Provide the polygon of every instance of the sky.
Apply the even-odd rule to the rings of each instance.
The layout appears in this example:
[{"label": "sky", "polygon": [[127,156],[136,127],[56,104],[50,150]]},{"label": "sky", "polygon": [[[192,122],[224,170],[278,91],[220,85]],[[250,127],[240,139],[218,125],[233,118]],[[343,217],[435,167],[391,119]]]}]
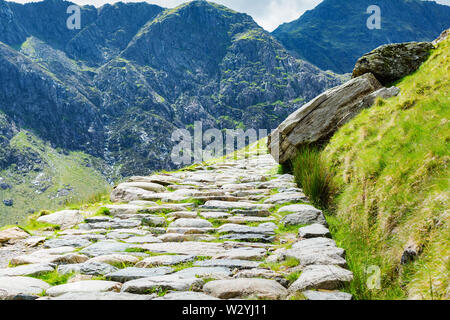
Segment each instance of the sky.
[{"label": "sky", "polygon": [[[323,0],[211,0],[211,1],[222,4],[236,11],[247,13],[261,26],[268,31],[272,31],[281,24],[285,22],[289,22],[297,19],[307,10],[312,9]],[[172,8],[189,0],[121,0],[124,2],[140,2],[144,1],[164,7],[168,8]],[[119,2],[116,0],[70,0],[73,2],[82,5],[93,5],[97,7],[101,6],[107,3]],[[434,0],[442,4],[450,5],[450,0]],[[23,3],[32,1],[37,2],[37,0],[8,0],[16,2]]]}]

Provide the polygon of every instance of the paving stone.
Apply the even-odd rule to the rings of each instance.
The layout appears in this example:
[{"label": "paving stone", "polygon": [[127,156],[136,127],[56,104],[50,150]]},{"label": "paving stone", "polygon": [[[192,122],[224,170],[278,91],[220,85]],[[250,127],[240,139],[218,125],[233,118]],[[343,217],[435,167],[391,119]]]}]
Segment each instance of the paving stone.
[{"label": "paving stone", "polygon": [[173,242],[167,242],[169,243],[153,244],[146,244],[142,245],[142,248],[151,252],[160,253],[166,253],[181,254],[203,256],[212,256],[224,253],[227,251],[221,243],[195,242],[185,242],[181,243]]},{"label": "paving stone", "polygon": [[38,276],[46,273],[54,271],[54,267],[48,264],[31,264],[29,265],[24,265],[16,267],[1,269],[0,270],[0,277],[11,276]]},{"label": "paving stone", "polygon": [[24,239],[25,239],[31,236],[29,234],[23,230],[17,227],[13,227],[8,229],[0,231],[0,244],[3,243],[8,242],[12,242]]},{"label": "paving stone", "polygon": [[309,300],[322,300],[320,301],[329,300],[350,300],[352,299],[352,295],[347,293],[336,291],[327,291],[329,292],[317,291],[308,290],[301,293]]},{"label": "paving stone", "polygon": [[196,256],[192,255],[162,255],[160,256],[155,256],[146,258],[140,261],[136,264],[136,267],[141,268],[147,268],[157,266],[170,266],[178,264],[190,262],[195,260]]},{"label": "paving stone", "polygon": [[43,249],[35,251],[29,254],[22,255],[13,257],[9,262],[13,265],[36,264],[47,264],[52,263],[56,260],[62,257],[64,254],[72,252],[75,249],[72,247],[60,247],[56,248],[48,249]]},{"label": "paving stone", "polygon": [[208,219],[225,219],[232,216],[231,215],[231,214],[224,212],[201,212],[200,214],[203,218]]},{"label": "paving stone", "polygon": [[246,202],[237,202],[221,201],[214,200],[210,201],[207,201],[204,205],[200,206],[200,208],[207,209],[221,209],[225,210],[240,209],[256,209],[267,210],[271,209],[274,205],[264,204],[258,204]]},{"label": "paving stone", "polygon": [[300,228],[299,227],[298,236],[301,238],[307,238],[326,237],[331,238],[331,234],[329,230],[321,224],[315,224]]},{"label": "paving stone", "polygon": [[201,288],[204,282],[202,279],[196,278],[182,278],[174,274],[171,275],[167,275],[148,278],[145,278],[129,281],[124,284],[122,288],[122,292],[127,292],[132,293],[143,294],[155,288],[161,288],[169,290],[183,291],[187,291],[191,290],[195,288]]},{"label": "paving stone", "polygon": [[60,227],[61,230],[68,229],[82,222],[84,218],[78,210],[65,210],[57,212],[51,214],[42,216],[37,219],[38,222],[61,226]]},{"label": "paving stone", "polygon": [[167,294],[162,297],[159,297],[152,300],[181,300],[185,301],[202,300],[221,300],[217,298],[212,296],[211,296],[198,292],[187,291],[185,292],[172,292]]},{"label": "paving stone", "polygon": [[104,300],[109,301],[118,301],[123,300],[127,301],[144,300],[150,300],[154,299],[157,295],[140,295],[127,293],[109,292],[69,292],[56,297],[44,297],[37,300],[55,300],[76,301],[80,300],[87,301],[100,301]]},{"label": "paving stone", "polygon": [[58,266],[58,273],[62,274],[79,273],[86,275],[98,276],[103,275],[114,272],[119,269],[109,264],[100,262],[92,261],[88,261],[81,264],[72,264],[62,265]]},{"label": "paving stone", "polygon": [[206,278],[221,279],[228,278],[232,276],[232,272],[230,268],[224,267],[194,267],[190,268],[183,269],[175,273],[177,276],[185,278],[196,278],[194,277]]},{"label": "paving stone", "polygon": [[12,277],[4,276],[0,278],[0,300],[14,300],[18,296],[36,297],[44,291],[51,287],[51,286],[42,280],[29,277],[17,276]]},{"label": "paving stone", "polygon": [[277,282],[273,280],[263,279],[233,279],[231,280],[217,280],[209,282],[203,288],[204,292],[210,295],[223,299],[253,297],[276,300],[277,299],[282,299],[287,296],[288,292],[286,289]]},{"label": "paving stone", "polygon": [[217,255],[212,258],[217,259],[221,259],[242,260],[263,260],[265,257],[267,253],[266,249],[260,248],[235,248],[225,252],[227,253]]},{"label": "paving stone", "polygon": [[46,290],[46,294],[51,297],[60,296],[67,293],[92,293],[107,292],[111,291],[118,292],[121,287],[121,283],[117,282],[100,280],[89,280],[85,281],[82,281],[54,286]]},{"label": "paving stone", "polygon": [[158,243],[162,242],[161,240],[151,235],[148,235],[144,236],[134,236],[123,240],[124,242],[129,243],[135,243],[139,244],[146,243]]},{"label": "paving stone", "polygon": [[255,268],[254,269],[250,269],[242,270],[238,271],[233,277],[236,278],[258,278],[273,279],[283,277],[283,275],[279,273],[269,269],[265,269]]},{"label": "paving stone", "polygon": [[248,233],[242,234],[238,233],[234,233],[232,234],[228,234],[220,236],[219,240],[234,240],[241,241],[262,242],[266,242],[270,243],[274,241],[276,237],[262,234],[254,234]]},{"label": "paving stone", "polygon": [[214,259],[210,260],[196,261],[193,266],[200,267],[221,267],[242,269],[246,269],[255,268],[259,266],[260,262],[242,260],[232,259]]},{"label": "paving stone", "polygon": [[58,238],[56,238],[45,241],[44,246],[46,248],[52,248],[63,247],[68,246],[76,248],[89,246],[91,243],[90,241],[82,238],[78,236],[70,236],[63,238],[64,237]]},{"label": "paving stone", "polygon": [[299,204],[291,205],[281,207],[278,211],[278,213],[291,213],[293,214],[286,215],[280,222],[285,225],[299,225],[312,224],[317,223],[325,225],[327,224],[322,212],[314,207],[309,205]]},{"label": "paving stone", "polygon": [[165,275],[168,274],[173,273],[173,269],[169,267],[148,268],[126,267],[128,268],[121,269],[107,274],[105,278],[112,280],[112,281],[125,282],[138,279]]},{"label": "paving stone", "polygon": [[190,219],[180,218],[182,219],[178,219],[170,224],[169,227],[172,228],[211,228],[213,227],[212,223],[206,220],[202,219]]},{"label": "paving stone", "polygon": [[124,252],[125,250],[133,247],[133,245],[131,244],[123,243],[109,240],[105,240],[105,241],[98,242],[91,245],[81,250],[80,253],[84,254],[91,257],[94,257],[102,255],[106,255],[120,252]]},{"label": "paving stone", "polygon": [[88,260],[88,262],[97,262],[104,263],[112,265],[120,265],[135,264],[139,262],[139,258],[136,257],[129,254],[110,254],[108,255],[104,255],[95,257]]},{"label": "paving stone", "polygon": [[327,265],[312,265],[304,268],[298,279],[289,287],[289,292],[292,293],[304,291],[310,289],[318,289],[333,290],[337,289],[345,283],[349,282],[353,279],[353,275],[350,271],[337,266]]},{"label": "paving stone", "polygon": [[281,193],[278,193],[269,197],[269,198],[264,201],[264,203],[271,204],[282,204],[292,202],[297,202],[308,201],[307,197],[303,193],[297,192],[285,192]]}]

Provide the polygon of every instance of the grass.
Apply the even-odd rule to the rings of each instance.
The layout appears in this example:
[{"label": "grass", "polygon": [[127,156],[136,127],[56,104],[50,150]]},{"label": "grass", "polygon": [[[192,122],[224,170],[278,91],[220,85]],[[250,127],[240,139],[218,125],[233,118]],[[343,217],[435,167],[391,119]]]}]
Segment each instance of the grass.
[{"label": "grass", "polygon": [[69,279],[74,275],[74,273],[64,274],[65,275],[59,274],[56,270],[51,272],[50,272],[37,276],[33,276],[33,278],[36,278],[44,281],[48,283],[49,285],[54,286],[64,284],[66,284]]},{"label": "grass", "polygon": [[[401,89],[401,95],[385,100],[378,99],[372,108],[365,110],[338,131],[323,151],[321,157],[333,173],[333,182],[340,192],[334,199],[334,211],[328,218],[334,238],[346,250],[349,267],[355,274],[355,280],[348,289],[358,299],[448,299],[450,242],[448,211],[450,195],[448,165],[450,161],[450,128],[449,124],[450,112],[450,79],[449,64],[450,40],[446,39],[438,47],[418,70],[395,84]],[[367,285],[369,276],[365,270],[371,266],[377,266],[380,271],[381,289],[370,290]],[[401,265],[401,258],[404,250],[409,243],[414,243],[422,252],[415,261]]]},{"label": "grass", "polygon": [[334,188],[332,182],[332,175],[322,157],[319,149],[311,146],[305,146],[299,149],[297,156],[292,162],[292,168],[295,178],[296,183],[302,188],[305,194],[311,200],[313,204],[321,208],[328,208],[330,200],[334,191]]},{"label": "grass", "polygon": [[272,270],[276,272],[290,268],[297,267],[300,263],[298,259],[291,257],[290,257],[285,260],[280,262],[266,262],[261,264],[260,267],[263,268],[267,268]]}]

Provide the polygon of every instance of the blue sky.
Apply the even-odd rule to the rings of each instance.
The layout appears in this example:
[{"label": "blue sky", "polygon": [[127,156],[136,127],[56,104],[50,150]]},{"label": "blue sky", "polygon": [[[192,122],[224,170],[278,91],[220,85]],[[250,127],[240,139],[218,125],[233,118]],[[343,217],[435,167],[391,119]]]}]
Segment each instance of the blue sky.
[{"label": "blue sky", "polygon": [[[211,0],[211,1],[222,4],[235,10],[240,12],[244,12],[252,16],[257,23],[265,29],[272,32],[276,27],[285,22],[288,22],[296,19],[307,10],[312,9],[323,0]],[[144,0],[147,2],[159,5],[163,7],[172,8],[189,0]],[[106,3],[113,3],[117,0],[70,0],[81,5],[89,4],[96,6],[100,6]],[[450,0],[435,0],[439,3],[450,5]],[[121,0],[124,2],[142,2],[143,0]],[[32,1],[29,0],[13,0],[11,1],[23,3]]]}]

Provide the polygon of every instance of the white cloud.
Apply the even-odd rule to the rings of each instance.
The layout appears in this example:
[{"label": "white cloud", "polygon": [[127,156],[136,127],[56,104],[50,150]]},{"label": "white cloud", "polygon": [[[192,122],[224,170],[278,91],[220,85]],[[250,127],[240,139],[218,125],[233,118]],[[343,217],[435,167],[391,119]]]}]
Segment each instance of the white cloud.
[{"label": "white cloud", "polygon": [[[256,22],[265,29],[272,32],[280,24],[294,20],[301,16],[305,11],[313,8],[323,0],[211,0],[211,1],[222,4],[237,11],[246,13],[253,17]],[[149,3],[156,4],[168,8],[172,8],[189,0],[144,0]],[[118,0],[73,0],[71,1],[81,5],[93,5],[97,7],[101,6],[107,3],[114,3]],[[450,0],[436,0],[436,2],[443,4],[450,5]],[[12,0],[21,3],[35,1],[37,0]],[[123,0],[123,2],[142,2],[143,0]]]}]

